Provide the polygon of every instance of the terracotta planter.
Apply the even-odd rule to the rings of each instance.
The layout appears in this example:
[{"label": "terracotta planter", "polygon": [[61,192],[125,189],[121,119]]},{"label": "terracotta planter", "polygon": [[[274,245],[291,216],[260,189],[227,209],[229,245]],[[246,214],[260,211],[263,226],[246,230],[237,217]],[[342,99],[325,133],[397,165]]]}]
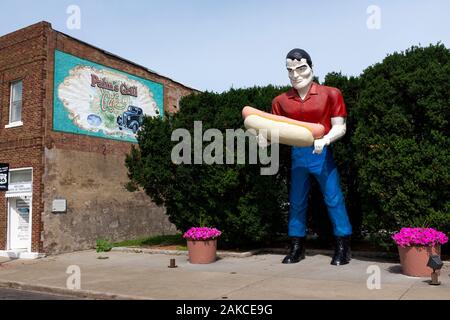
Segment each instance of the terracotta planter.
[{"label": "terracotta planter", "polygon": [[187,240],[187,244],[189,256],[189,262],[193,264],[207,264],[212,263],[216,261],[217,243],[217,239],[212,240]]},{"label": "terracotta planter", "polygon": [[404,274],[408,276],[419,277],[429,277],[433,271],[431,268],[427,267],[428,260],[431,255],[440,255],[440,245],[435,246],[418,246],[402,247],[398,246],[400,260]]}]

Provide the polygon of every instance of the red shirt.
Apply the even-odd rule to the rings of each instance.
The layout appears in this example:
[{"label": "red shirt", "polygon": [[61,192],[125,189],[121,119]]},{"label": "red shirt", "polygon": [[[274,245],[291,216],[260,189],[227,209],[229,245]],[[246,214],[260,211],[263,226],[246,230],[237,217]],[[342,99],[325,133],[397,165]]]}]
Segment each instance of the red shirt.
[{"label": "red shirt", "polygon": [[283,116],[296,120],[313,123],[321,123],[325,128],[325,135],[331,130],[331,118],[336,117],[347,117],[347,112],[343,97],[339,89],[320,85],[314,82],[304,100],[301,99],[296,89],[292,88],[287,92],[276,97],[272,103],[272,114]]}]

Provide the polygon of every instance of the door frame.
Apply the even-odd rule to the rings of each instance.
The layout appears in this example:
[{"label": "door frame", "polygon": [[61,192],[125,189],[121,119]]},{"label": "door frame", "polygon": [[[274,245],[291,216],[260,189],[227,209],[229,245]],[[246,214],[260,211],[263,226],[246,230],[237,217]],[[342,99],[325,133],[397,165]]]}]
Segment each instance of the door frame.
[{"label": "door frame", "polygon": [[[30,238],[27,248],[27,252],[32,252],[32,227],[33,229],[32,217],[33,193],[32,195],[33,185],[33,168],[31,167],[27,167],[23,168],[10,169],[9,174],[8,181],[10,181],[11,172],[18,171],[31,170],[31,183],[32,189],[29,196],[30,202],[29,225],[30,225],[29,230],[29,240]],[[11,247],[11,229],[10,208],[10,200],[16,199],[18,198],[7,198],[7,250],[12,250]]]}]

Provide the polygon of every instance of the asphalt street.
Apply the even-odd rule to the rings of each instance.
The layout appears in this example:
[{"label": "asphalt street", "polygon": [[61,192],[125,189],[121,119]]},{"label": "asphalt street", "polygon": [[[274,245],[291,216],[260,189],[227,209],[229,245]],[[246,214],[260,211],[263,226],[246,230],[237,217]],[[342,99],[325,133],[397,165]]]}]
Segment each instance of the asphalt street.
[{"label": "asphalt street", "polygon": [[71,297],[54,295],[37,292],[26,291],[6,288],[0,288],[0,300],[78,300],[75,298]]}]

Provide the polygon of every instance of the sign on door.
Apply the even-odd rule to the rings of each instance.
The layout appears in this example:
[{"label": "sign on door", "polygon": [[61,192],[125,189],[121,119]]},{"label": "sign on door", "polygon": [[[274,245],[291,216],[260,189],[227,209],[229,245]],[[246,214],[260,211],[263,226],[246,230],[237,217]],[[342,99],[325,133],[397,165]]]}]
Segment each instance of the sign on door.
[{"label": "sign on door", "polygon": [[11,199],[10,210],[11,245],[11,249],[25,249],[29,247],[30,243],[30,201],[22,199]]}]

